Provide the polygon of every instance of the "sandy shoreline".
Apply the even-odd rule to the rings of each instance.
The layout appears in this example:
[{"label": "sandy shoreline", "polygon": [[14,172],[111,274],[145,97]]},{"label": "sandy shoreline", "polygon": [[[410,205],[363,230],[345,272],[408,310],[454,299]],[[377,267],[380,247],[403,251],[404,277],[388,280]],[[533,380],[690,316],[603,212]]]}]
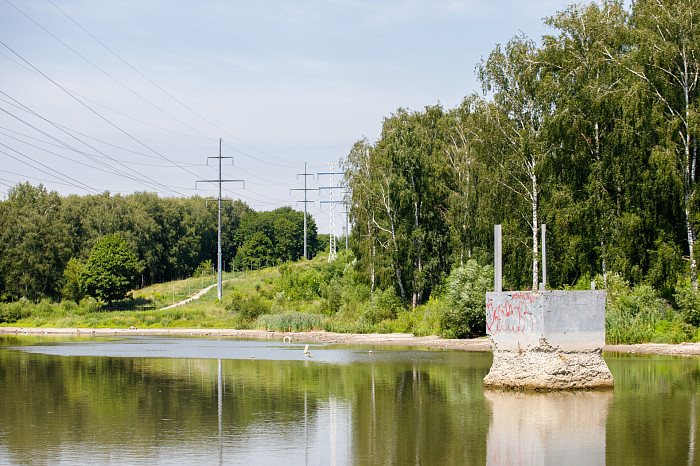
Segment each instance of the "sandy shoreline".
[{"label": "sandy shoreline", "polygon": [[[302,332],[279,332],[259,330],[211,329],[145,329],[129,328],[117,329],[101,328],[97,329],[87,328],[41,328],[19,327],[0,327],[0,334],[47,335],[85,335],[108,336],[132,335],[195,336],[221,336],[241,338],[282,340],[286,337],[298,341],[345,344],[406,346],[439,349],[452,349],[468,351],[490,351],[487,338],[469,339],[444,339],[437,336],[417,337],[411,334],[394,333],[390,334],[349,334],[320,331]],[[602,349],[609,352],[693,356],[700,356],[700,343],[663,344],[647,343],[632,345],[607,345]]]}]

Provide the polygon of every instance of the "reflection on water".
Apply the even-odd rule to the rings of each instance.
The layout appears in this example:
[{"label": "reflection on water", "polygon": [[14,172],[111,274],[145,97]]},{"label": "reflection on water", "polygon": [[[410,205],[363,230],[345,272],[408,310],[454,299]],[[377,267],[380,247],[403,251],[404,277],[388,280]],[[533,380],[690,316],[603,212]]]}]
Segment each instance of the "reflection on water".
[{"label": "reflection on water", "polygon": [[[0,463],[116,463],[311,464],[602,464],[699,464],[697,455],[699,358],[685,358],[606,355],[606,360],[615,377],[615,392],[543,393],[483,391],[482,381],[491,364],[491,354],[448,351],[421,351],[404,349],[369,347],[311,346],[312,359],[303,355],[303,345],[278,342],[196,338],[44,338],[9,336],[0,338]],[[161,357],[149,357],[155,347]]]},{"label": "reflection on water", "polygon": [[502,391],[487,389],[484,395],[491,406],[492,417],[487,438],[487,464],[499,465],[516,463],[529,464],[605,464],[606,436],[606,422],[609,406],[613,398],[612,390],[592,392],[551,392],[547,393]]}]

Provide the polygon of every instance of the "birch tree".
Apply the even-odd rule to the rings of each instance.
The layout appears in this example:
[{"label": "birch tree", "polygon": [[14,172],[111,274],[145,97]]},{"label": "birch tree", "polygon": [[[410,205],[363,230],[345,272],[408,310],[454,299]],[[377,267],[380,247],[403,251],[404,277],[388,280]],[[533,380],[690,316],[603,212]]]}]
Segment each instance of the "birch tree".
[{"label": "birch tree", "polygon": [[376,228],[374,221],[375,212],[373,200],[375,186],[372,180],[372,147],[365,137],[355,143],[349,154],[341,163],[344,171],[345,183],[349,191],[350,203],[349,215],[353,226],[353,248],[358,261],[366,261],[370,285],[370,293],[374,293],[376,286],[376,257],[377,236],[375,232]]},{"label": "birch tree", "polygon": [[[656,149],[674,154],[679,175],[683,185],[685,224],[692,285],[697,290],[697,266],[694,249],[697,232],[693,199],[696,189],[697,146],[696,139],[698,117],[697,100],[700,75],[700,27],[698,23],[700,16],[700,2],[696,0],[639,0],[633,4],[632,17],[634,47],[630,51],[627,60],[622,63],[627,71],[647,86],[648,94],[655,102],[660,115],[662,124],[660,129],[663,142]],[[607,53],[607,59],[617,61],[613,53]]]},{"label": "birch tree", "polygon": [[538,198],[541,187],[538,179],[544,162],[550,150],[545,135],[545,121],[552,109],[552,104],[541,77],[542,65],[537,59],[537,49],[534,43],[523,36],[518,36],[509,41],[502,51],[499,45],[492,51],[487,60],[483,60],[477,68],[479,78],[485,93],[493,92],[493,103],[489,107],[488,117],[494,131],[500,135],[507,153],[492,153],[492,159],[496,167],[500,169],[494,180],[523,199],[529,205],[531,214],[526,220],[530,228],[532,237],[532,289],[536,291],[538,284],[538,262],[539,258],[538,225]]},{"label": "birch tree", "polygon": [[570,235],[578,235],[581,240],[568,242],[567,249],[577,245],[581,250],[569,252],[572,257],[586,257],[596,250],[601,269],[574,260],[569,266],[578,274],[581,268],[593,274],[608,271],[608,244],[613,241],[619,226],[622,185],[621,156],[630,152],[619,146],[620,132],[627,131],[622,120],[620,103],[626,91],[626,83],[621,80],[619,66],[605,58],[604,51],[618,58],[624,55],[627,44],[627,14],[618,0],[600,4],[574,5],[546,20],[547,24],[557,29],[558,36],[545,36],[541,56],[546,63],[546,75],[554,90],[556,108],[552,120],[551,142],[557,149],[558,156],[555,163],[549,169],[558,182],[560,202],[559,209],[565,211],[568,218],[574,217],[574,221],[567,221]]}]

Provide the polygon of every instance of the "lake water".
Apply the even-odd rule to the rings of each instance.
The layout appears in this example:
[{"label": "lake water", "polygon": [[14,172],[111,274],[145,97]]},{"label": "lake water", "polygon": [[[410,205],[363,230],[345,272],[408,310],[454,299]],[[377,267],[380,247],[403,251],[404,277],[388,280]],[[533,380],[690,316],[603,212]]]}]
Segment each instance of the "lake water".
[{"label": "lake water", "polygon": [[67,464],[205,463],[210,464],[427,464],[574,464],[675,465],[700,464],[698,439],[700,424],[700,358],[603,354],[615,378],[615,390],[598,392],[533,393],[484,390],[481,382],[491,366],[492,354],[383,347],[309,345],[311,358],[303,354],[305,344],[265,340],[249,341],[219,338],[121,337],[117,338],[0,336],[0,463]]}]

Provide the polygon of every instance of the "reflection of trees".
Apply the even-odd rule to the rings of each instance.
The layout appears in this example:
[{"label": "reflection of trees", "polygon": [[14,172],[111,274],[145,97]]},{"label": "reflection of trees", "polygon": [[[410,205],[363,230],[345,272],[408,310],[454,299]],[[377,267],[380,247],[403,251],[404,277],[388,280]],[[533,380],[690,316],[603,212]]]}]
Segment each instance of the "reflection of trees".
[{"label": "reflection of trees", "polygon": [[[609,464],[645,464],[662,461],[671,464],[697,464],[698,442],[700,359],[605,356],[616,381],[615,391],[602,393],[534,394],[512,393],[494,400],[492,390],[483,395],[482,380],[492,362],[490,353],[440,353],[440,364],[432,364],[430,358],[394,362],[380,358],[343,365],[307,361],[221,360],[221,393],[217,360],[59,357],[0,349],[0,456],[21,462],[50,463],[69,449],[92,455],[118,455],[124,451],[134,452],[131,458],[160,459],[159,455],[177,453],[211,455],[197,462],[215,462],[223,448],[223,459],[242,449],[253,450],[270,441],[291,449],[290,462],[299,462],[305,451],[313,463],[326,461],[330,439],[340,452],[346,444],[352,458],[340,457],[352,463],[401,464],[485,464],[497,439],[510,438],[507,419],[520,419],[526,428],[534,423],[534,415],[517,417],[521,397],[536,401],[530,411],[543,418],[537,439],[558,442],[586,431],[585,438],[604,440],[604,459]],[[30,340],[2,337],[0,346],[25,344]],[[541,443],[551,449],[557,445]]]},{"label": "reflection of trees", "polygon": [[607,422],[607,464],[650,464],[652,458],[663,459],[664,464],[699,464],[698,437],[700,430],[700,407],[698,403],[700,374],[700,358],[688,358],[664,356],[615,355],[605,359],[615,378],[615,395]]},{"label": "reflection of trees", "polygon": [[[462,364],[429,364],[391,363],[336,365],[323,363],[258,360],[221,360],[222,401],[219,405],[218,361],[197,359],[157,359],[88,357],[59,357],[3,350],[0,354],[0,385],[3,391],[0,402],[0,439],[5,449],[21,461],[31,458],[33,462],[46,463],[55,460],[57,452],[72,448],[97,448],[102,452],[130,450],[143,457],[158,457],[158,447],[179,448],[205,443],[212,452],[220,450],[219,425],[221,421],[224,445],[240,445],[247,441],[256,441],[255,432],[275,432],[275,439],[303,446],[305,432],[318,432],[318,426],[327,422],[329,399],[351,409],[353,450],[360,455],[378,453],[377,459],[423,458],[425,462],[454,462],[465,455],[464,442],[468,442],[468,457],[483,458],[485,429],[489,416],[484,413],[480,382],[489,367],[490,354],[475,355],[479,362],[470,369],[464,367],[464,354],[459,354]],[[365,426],[372,412],[377,427],[369,437]],[[311,443],[320,441],[312,433]]]},{"label": "reflection of trees", "polygon": [[[147,449],[164,442],[211,441],[219,430],[217,360],[197,360],[61,357],[3,351],[0,355],[0,385],[3,389],[0,405],[0,428],[3,443],[22,458],[30,457],[39,462],[52,460],[50,450],[80,443],[100,444],[102,448],[124,448],[124,441],[130,442],[128,448]],[[231,436],[244,431],[257,422],[302,422],[304,414],[304,395],[288,387],[289,379],[305,369],[302,365],[283,371],[273,363],[264,361],[223,361],[223,387],[222,424]],[[316,409],[316,399],[309,398],[307,410],[312,414]],[[43,451],[47,457],[36,456],[38,451]]]},{"label": "reflection of trees", "polygon": [[358,392],[353,404],[353,444],[356,463],[389,464],[483,464],[486,456],[485,437],[489,420],[489,413],[484,407],[482,381],[490,363],[490,354],[476,355],[476,363],[468,367],[424,365],[371,365],[369,376],[363,382],[367,388]]}]

